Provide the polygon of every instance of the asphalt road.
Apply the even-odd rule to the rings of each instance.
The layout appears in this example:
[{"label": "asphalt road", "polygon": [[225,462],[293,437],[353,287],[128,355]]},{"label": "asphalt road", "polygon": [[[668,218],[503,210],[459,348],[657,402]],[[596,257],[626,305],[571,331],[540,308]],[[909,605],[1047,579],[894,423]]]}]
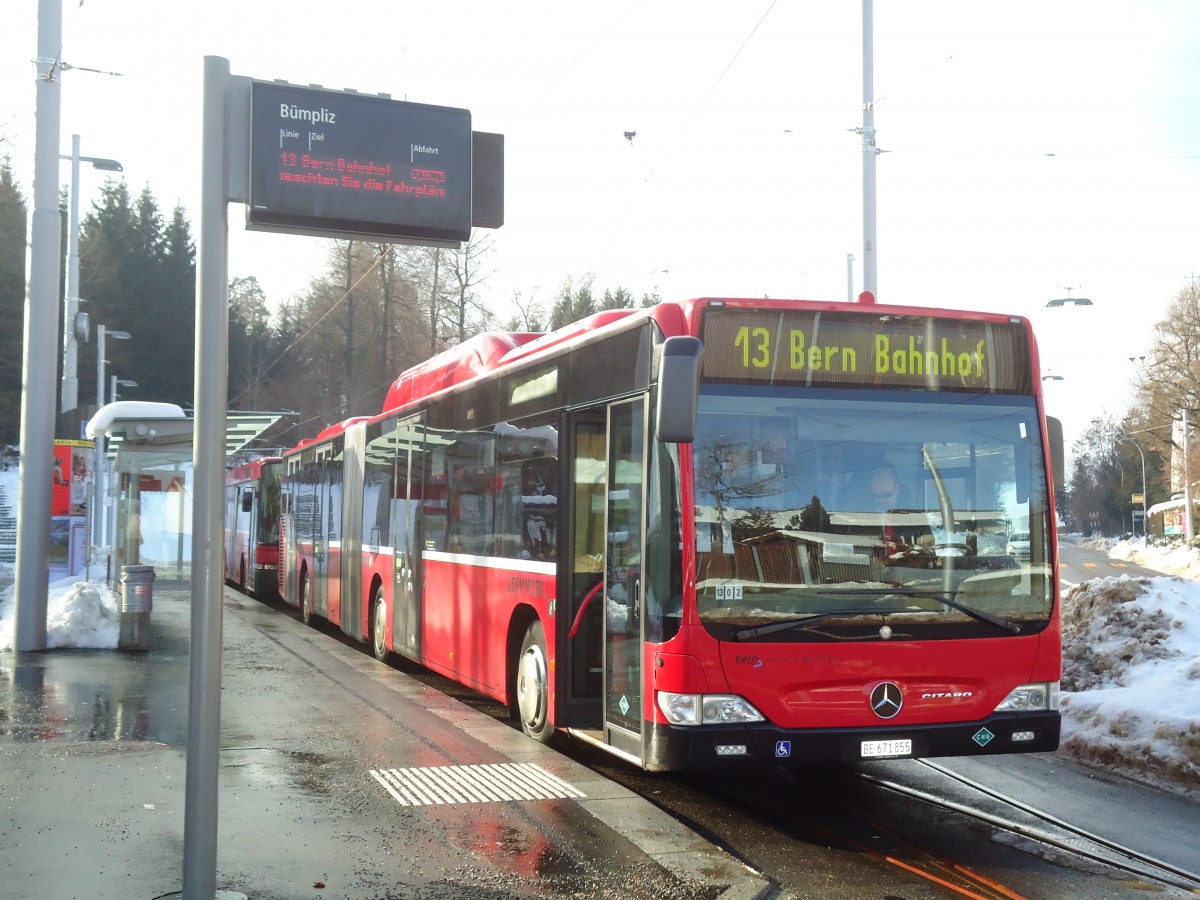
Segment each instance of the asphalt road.
[{"label": "asphalt road", "polygon": [[1090,579],[1122,575],[1155,577],[1167,574],[1129,561],[1110,558],[1106,552],[1075,543],[1063,541],[1059,545],[1060,567],[1060,578],[1064,589]]}]

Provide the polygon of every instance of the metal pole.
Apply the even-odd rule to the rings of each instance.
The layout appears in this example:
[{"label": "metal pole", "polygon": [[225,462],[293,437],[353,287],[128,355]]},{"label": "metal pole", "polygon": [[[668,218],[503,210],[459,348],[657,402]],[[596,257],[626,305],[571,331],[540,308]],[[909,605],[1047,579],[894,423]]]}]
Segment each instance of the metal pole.
[{"label": "metal pole", "polygon": [[1192,487],[1190,473],[1190,431],[1187,407],[1182,410],[1183,432],[1183,458],[1184,471],[1183,475],[1185,508],[1184,515],[1185,540],[1187,544],[1191,543],[1194,533],[1192,498]]},{"label": "metal pole", "polygon": [[877,296],[876,220],[876,161],[877,153],[873,113],[873,0],[863,0],[863,114],[862,137],[863,161],[863,289]]},{"label": "metal pole", "polygon": [[852,303],[854,300],[853,268],[854,258],[853,254],[847,254],[847,301]]},{"label": "metal pole", "polygon": [[58,307],[61,220],[58,205],[58,152],[61,105],[58,55],[61,48],[62,0],[38,0],[38,24],[34,196],[29,257],[29,274],[24,314],[23,385],[21,412],[17,552],[15,580],[14,650],[25,651],[45,649],[49,578],[48,570],[55,400],[53,387],[57,358],[56,330]]},{"label": "metal pole", "polygon": [[71,173],[68,230],[68,250],[65,285],[63,334],[63,370],[61,386],[61,412],[65,413],[77,408],[78,402],[77,352],[78,348],[75,326],[79,305],[79,207],[80,135],[72,135]]},{"label": "metal pole", "polygon": [[1143,504],[1143,537],[1148,537],[1148,518],[1147,514],[1148,504],[1148,498],[1146,474],[1146,466],[1144,453],[1141,447],[1135,440],[1134,445],[1138,450],[1141,458],[1143,492],[1142,490]]},{"label": "metal pole", "polygon": [[215,893],[217,843],[220,728],[222,573],[220,552],[223,535],[223,492],[228,348],[227,273],[227,241],[226,112],[230,75],[228,59],[205,56],[202,146],[201,205],[196,294],[195,413],[193,446],[195,479],[193,507],[191,631],[187,766],[186,775],[183,884],[183,900],[212,900]]},{"label": "metal pole", "polygon": [[[1138,452],[1141,460],[1143,509],[1143,536],[1147,535],[1147,528],[1148,522],[1147,513],[1148,501],[1146,471],[1146,466],[1144,453],[1138,442],[1128,435],[1120,435],[1118,439],[1132,444]],[[1136,537],[1136,527],[1133,527],[1133,532]],[[1132,516],[1136,514],[1131,512],[1131,522],[1133,521]]]},{"label": "metal pole", "polygon": [[[94,454],[93,477],[94,484],[92,518],[92,542],[95,547],[105,546],[104,521],[104,510],[107,500],[107,486],[105,448],[105,432],[99,431],[94,436],[95,450]],[[97,346],[96,407],[98,412],[104,405],[104,373],[106,349],[106,327],[98,323],[96,327]]]}]

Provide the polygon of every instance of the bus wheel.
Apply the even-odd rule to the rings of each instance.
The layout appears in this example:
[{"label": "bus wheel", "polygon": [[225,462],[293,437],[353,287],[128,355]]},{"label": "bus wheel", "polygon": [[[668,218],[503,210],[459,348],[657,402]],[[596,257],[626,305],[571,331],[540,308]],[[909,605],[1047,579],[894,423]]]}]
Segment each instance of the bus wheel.
[{"label": "bus wheel", "polygon": [[385,663],[389,661],[391,654],[386,645],[386,628],[388,617],[388,611],[383,588],[381,585],[376,592],[373,604],[372,627],[371,631],[373,656],[378,660]]},{"label": "bus wheel", "polygon": [[299,587],[301,616],[304,624],[312,626],[313,621],[313,612],[310,585],[307,572],[301,575]]},{"label": "bus wheel", "polygon": [[529,626],[525,634],[517,667],[516,680],[516,707],[522,729],[529,736],[542,743],[551,743],[554,731],[549,720],[549,681],[544,632],[540,621],[534,621]]}]

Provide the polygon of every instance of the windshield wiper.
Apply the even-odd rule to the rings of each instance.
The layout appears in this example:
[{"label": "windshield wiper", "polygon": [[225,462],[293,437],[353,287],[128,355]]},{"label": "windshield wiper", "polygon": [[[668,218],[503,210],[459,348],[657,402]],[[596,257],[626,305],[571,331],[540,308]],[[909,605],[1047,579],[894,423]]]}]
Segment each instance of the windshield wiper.
[{"label": "windshield wiper", "polygon": [[870,608],[854,608],[827,611],[771,622],[756,626],[749,626],[737,629],[730,633],[730,639],[739,641],[796,627],[809,625],[826,619],[863,615],[886,615],[905,610]]},{"label": "windshield wiper", "polygon": [[[797,627],[805,626],[833,618],[862,615],[887,615],[912,611],[905,609],[871,607],[833,610],[736,629],[730,633],[731,640],[740,641]],[[1003,617],[961,603],[940,593],[925,591],[889,591],[885,593],[917,597],[928,597],[978,620],[1015,634],[1022,633],[1022,626]]]},{"label": "windshield wiper", "polygon": [[1014,634],[1022,633],[1022,626],[1008,619],[968,605],[963,604],[941,593],[921,591],[901,591],[904,595],[931,598],[980,621],[990,624],[1008,631]]}]

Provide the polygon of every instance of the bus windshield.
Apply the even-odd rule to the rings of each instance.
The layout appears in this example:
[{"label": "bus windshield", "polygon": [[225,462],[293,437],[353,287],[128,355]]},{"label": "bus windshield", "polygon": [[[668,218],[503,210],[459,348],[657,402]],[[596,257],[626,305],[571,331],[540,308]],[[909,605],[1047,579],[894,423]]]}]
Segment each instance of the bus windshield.
[{"label": "bus windshield", "polygon": [[1035,632],[1047,626],[1052,608],[1049,507],[1042,438],[1034,399],[1030,396],[912,391],[705,384],[701,392],[694,453],[698,609],[705,628],[720,640],[797,641],[1003,637]]}]

